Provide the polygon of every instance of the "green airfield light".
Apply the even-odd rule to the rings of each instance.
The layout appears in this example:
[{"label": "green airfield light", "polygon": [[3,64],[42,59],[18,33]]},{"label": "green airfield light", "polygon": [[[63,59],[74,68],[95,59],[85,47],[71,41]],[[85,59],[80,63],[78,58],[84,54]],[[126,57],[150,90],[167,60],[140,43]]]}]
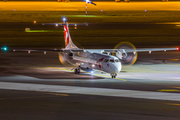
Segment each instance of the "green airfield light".
[{"label": "green airfield light", "polygon": [[7,47],[2,47],[1,49],[6,52],[8,49]]}]

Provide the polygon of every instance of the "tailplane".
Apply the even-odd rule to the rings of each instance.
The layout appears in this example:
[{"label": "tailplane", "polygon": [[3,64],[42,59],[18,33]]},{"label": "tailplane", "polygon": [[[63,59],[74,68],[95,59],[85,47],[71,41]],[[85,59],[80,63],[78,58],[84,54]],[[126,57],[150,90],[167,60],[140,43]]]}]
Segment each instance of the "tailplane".
[{"label": "tailplane", "polygon": [[86,26],[89,24],[85,23],[72,23],[68,24],[66,21],[66,20],[65,16],[63,19],[63,23],[42,23],[42,25],[56,25],[54,26],[63,25],[64,27],[64,31],[65,45],[65,49],[79,49],[73,42],[70,35],[69,31],[69,27],[67,26],[72,25],[76,26],[79,25],[86,25]]}]

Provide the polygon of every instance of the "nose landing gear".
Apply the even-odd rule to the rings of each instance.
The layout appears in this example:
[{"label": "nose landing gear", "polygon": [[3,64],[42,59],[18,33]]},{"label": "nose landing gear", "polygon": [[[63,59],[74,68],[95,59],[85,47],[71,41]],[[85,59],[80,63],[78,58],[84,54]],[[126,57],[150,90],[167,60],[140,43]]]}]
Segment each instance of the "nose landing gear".
[{"label": "nose landing gear", "polygon": [[79,67],[74,69],[74,73],[76,74],[80,74],[80,65]]},{"label": "nose landing gear", "polygon": [[113,78],[116,78],[117,74],[111,74],[112,79]]}]

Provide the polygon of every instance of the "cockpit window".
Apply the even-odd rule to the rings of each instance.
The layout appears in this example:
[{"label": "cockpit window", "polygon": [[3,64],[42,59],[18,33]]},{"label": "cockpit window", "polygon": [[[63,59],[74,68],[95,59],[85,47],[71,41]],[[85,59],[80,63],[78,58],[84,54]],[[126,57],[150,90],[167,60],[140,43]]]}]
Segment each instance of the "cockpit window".
[{"label": "cockpit window", "polygon": [[115,62],[120,62],[119,59],[115,59]]},{"label": "cockpit window", "polygon": [[113,62],[114,62],[114,59],[111,59],[108,61]]}]

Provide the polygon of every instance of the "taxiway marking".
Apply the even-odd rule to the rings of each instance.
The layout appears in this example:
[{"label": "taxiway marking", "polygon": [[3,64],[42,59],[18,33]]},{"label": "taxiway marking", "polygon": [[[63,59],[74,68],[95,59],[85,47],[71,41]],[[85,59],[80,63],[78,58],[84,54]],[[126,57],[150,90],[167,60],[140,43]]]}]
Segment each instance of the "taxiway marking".
[{"label": "taxiway marking", "polygon": [[121,97],[134,98],[147,99],[160,100],[179,101],[180,101],[180,94],[178,93],[173,93],[155,92],[148,91],[130,90],[118,89],[100,88],[82,87],[72,86],[54,85],[48,85],[36,84],[20,83],[4,82],[0,82],[0,89],[16,90],[33,91],[46,92],[63,94],[73,94],[92,95],[108,96],[113,97]]},{"label": "taxiway marking", "polygon": [[180,104],[170,103],[164,103],[168,105],[173,105],[180,106]]},{"label": "taxiway marking", "polygon": [[162,89],[157,91],[164,92],[179,92],[180,90],[174,89]]}]

